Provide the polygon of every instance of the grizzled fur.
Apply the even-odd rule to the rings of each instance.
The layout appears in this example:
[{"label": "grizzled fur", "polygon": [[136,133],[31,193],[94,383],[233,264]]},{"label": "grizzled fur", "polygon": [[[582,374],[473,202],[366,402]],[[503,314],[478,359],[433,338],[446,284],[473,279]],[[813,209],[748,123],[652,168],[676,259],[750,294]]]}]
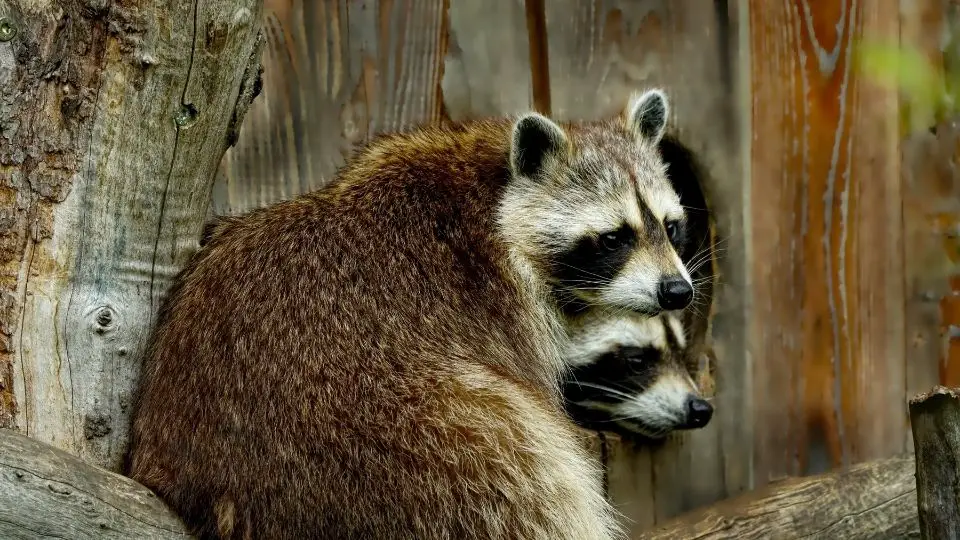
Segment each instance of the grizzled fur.
[{"label": "grizzled fur", "polygon": [[693,278],[696,293],[693,303],[681,312],[665,312],[652,318],[628,312],[607,312],[598,308],[586,310],[570,318],[571,345],[566,354],[566,360],[571,369],[564,374],[564,394],[568,411],[579,425],[599,431],[610,431],[632,439],[660,439],[676,429],[694,429],[704,427],[712,417],[712,406],[703,399],[693,379],[697,374],[707,332],[713,292],[713,247],[709,214],[702,186],[708,181],[707,172],[693,151],[674,135],[665,135],[659,145],[673,190],[679,194],[686,213],[681,225],[671,242]]},{"label": "grizzled fur", "polygon": [[[613,202],[602,218],[638,221],[636,181],[667,183],[656,149],[667,105],[660,92],[649,92],[631,103],[632,114],[619,121],[558,125],[540,115],[428,127],[413,132],[379,137],[357,154],[325,189],[237,217],[224,218],[204,233],[204,245],[174,283],[162,310],[146,356],[133,423],[129,475],[159,493],[202,538],[416,538],[425,539],[520,538],[600,539],[620,536],[616,513],[603,496],[598,469],[563,410],[559,386],[565,335],[553,294],[555,262],[588,234],[589,211]],[[620,287],[613,300],[652,309],[647,292]],[[672,198],[651,210],[659,216],[680,211]],[[577,171],[578,163],[613,163],[599,170]],[[581,224],[577,230],[557,221],[558,212]],[[616,143],[619,154],[604,153],[605,142]]]}]

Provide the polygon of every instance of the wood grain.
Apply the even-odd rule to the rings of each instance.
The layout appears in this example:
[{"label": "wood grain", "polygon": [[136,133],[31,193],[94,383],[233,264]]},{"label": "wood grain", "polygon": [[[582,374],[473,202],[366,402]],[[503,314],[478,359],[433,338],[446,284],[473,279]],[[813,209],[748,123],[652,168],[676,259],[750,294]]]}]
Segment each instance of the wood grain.
[{"label": "wood grain", "polygon": [[909,408],[916,460],[916,484],[921,538],[925,540],[944,540],[960,538],[960,392],[956,389],[937,386],[928,392],[917,395],[910,400]]},{"label": "wood grain", "polygon": [[718,268],[721,275],[716,294],[714,330],[706,345],[716,351],[716,381],[706,376],[705,386],[716,384],[716,415],[708,428],[676,435],[658,449],[609,446],[609,495],[627,514],[633,533],[680,512],[740,492],[749,485],[751,423],[742,421],[748,413],[745,398],[749,393],[743,338],[745,306],[741,299],[744,290],[743,181],[740,129],[737,119],[738,17],[736,9],[721,1],[708,4],[700,0],[639,2],[552,0],[544,3],[549,62],[551,113],[561,119],[586,119],[612,116],[622,110],[630,93],[648,86],[665,87],[674,106],[671,129],[702,158],[713,179],[705,188],[723,253]]},{"label": "wood grain", "polygon": [[836,471],[810,477],[785,479],[706,508],[702,508],[676,518],[651,531],[632,537],[638,540],[673,539],[680,538],[717,539],[820,538],[827,539],[866,540],[916,538],[919,530],[914,477],[914,461],[912,456],[899,456],[859,464],[846,471]]},{"label": "wood grain", "polygon": [[[960,347],[953,352],[950,347],[958,339],[950,337],[950,324],[960,324],[959,294],[950,284],[960,273],[960,248],[956,233],[960,228],[960,179],[955,165],[960,157],[960,134],[954,118],[944,118],[923,101],[929,97],[903,94],[901,98],[901,108],[903,205],[907,380],[906,391],[909,397],[939,384],[960,385]],[[901,2],[901,46],[919,51],[938,73],[957,77],[960,37],[956,9],[947,0],[925,0],[916,2]],[[936,96],[945,95],[950,89],[943,87],[930,90]],[[912,447],[912,431],[908,430],[907,448]]]},{"label": "wood grain", "polygon": [[14,404],[10,399],[9,376],[3,384],[5,424],[108,468],[117,469],[126,446],[129,407],[138,373],[140,354],[165,288],[196,247],[215,171],[252,98],[258,72],[260,0],[156,1],[100,12],[77,3],[0,2],[0,8],[19,28],[16,38],[0,44],[0,139],[1,197],[15,202],[4,206],[0,223],[0,335],[0,372],[12,369]]},{"label": "wood grain", "polygon": [[164,539],[191,539],[179,517],[148,489],[128,478],[92,465],[67,452],[24,436],[12,430],[0,429],[0,538],[26,540],[50,538],[113,540],[137,538]]},{"label": "wood grain", "polygon": [[441,114],[440,83],[446,44],[446,0],[268,0],[265,11],[268,43],[264,59],[264,91],[244,125],[238,144],[226,154],[215,189],[213,211],[219,214],[235,214],[322,187],[356,146],[377,132],[402,130],[419,123],[438,120]]},{"label": "wood grain", "polygon": [[753,150],[751,164],[751,346],[755,435],[754,467],[756,486],[785,475],[809,474],[905,451],[906,440],[902,221],[897,91],[869,83],[855,66],[853,49],[861,38],[897,42],[899,27],[897,2],[850,0],[776,2],[750,1]]},{"label": "wood grain", "polygon": [[513,114],[534,109],[530,48],[524,4],[523,0],[505,0],[498,2],[453,2],[448,9],[449,31],[448,49],[445,57],[442,84],[444,110],[449,119],[456,121],[472,118]]}]

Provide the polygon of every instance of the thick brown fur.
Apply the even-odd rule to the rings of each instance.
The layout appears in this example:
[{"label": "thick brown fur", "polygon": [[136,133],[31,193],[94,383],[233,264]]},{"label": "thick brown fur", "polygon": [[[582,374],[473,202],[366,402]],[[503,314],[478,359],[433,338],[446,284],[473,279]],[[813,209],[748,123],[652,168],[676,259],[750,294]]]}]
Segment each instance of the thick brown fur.
[{"label": "thick brown fur", "polygon": [[600,539],[618,536],[617,520],[602,493],[599,473],[562,408],[558,390],[560,334],[548,306],[549,291],[530,286],[516,269],[497,229],[497,210],[509,180],[510,120],[428,127],[411,134],[379,137],[359,153],[328,188],[237,217],[225,218],[205,232],[203,246],[169,291],[146,356],[132,431],[129,475],[161,495],[201,537],[246,539],[371,538],[465,539],[500,538]]}]

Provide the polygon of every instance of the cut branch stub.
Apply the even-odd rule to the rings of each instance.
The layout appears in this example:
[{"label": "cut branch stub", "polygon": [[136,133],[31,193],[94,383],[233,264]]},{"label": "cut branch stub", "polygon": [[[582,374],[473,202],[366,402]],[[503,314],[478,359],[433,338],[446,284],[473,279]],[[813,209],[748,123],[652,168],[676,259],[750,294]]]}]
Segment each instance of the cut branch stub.
[{"label": "cut branch stub", "polygon": [[958,465],[960,458],[960,390],[937,386],[929,392],[917,395],[909,401],[909,407],[916,459],[916,475],[918,505],[921,539],[960,539],[960,479],[958,475]]}]

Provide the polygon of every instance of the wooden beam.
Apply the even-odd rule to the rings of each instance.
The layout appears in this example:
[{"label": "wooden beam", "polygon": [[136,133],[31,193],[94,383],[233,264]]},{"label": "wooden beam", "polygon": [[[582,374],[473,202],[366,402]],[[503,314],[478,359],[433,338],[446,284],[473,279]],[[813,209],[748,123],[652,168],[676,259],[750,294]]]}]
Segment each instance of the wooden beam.
[{"label": "wooden beam", "polygon": [[447,45],[447,0],[404,1],[294,0],[265,0],[264,10],[267,39],[264,55],[264,95],[251,109],[237,145],[226,153],[215,185],[211,211],[220,214],[237,214],[322,187],[345,161],[345,157],[376,133],[399,131],[421,123],[437,121],[442,117],[441,82]]},{"label": "wooden beam", "polygon": [[845,540],[899,538],[917,533],[918,527],[915,483],[913,478],[914,460],[912,455],[861,463],[844,472],[833,472],[814,476],[781,480],[765,487],[677,517],[653,530],[634,536],[639,540],[686,538],[709,539],[836,538]]},{"label": "wooden beam", "polygon": [[105,540],[139,538],[163,539],[190,538],[181,520],[148,489],[130,479],[95,466],[71,454],[8,429],[0,429],[0,538],[93,538]]},{"label": "wooden beam", "polygon": [[916,461],[916,483],[921,539],[955,539],[960,537],[960,481],[958,464],[960,460],[960,390],[936,386],[930,392],[918,395],[910,400],[909,406]]},{"label": "wooden beam", "polygon": [[748,323],[752,417],[743,421],[754,425],[753,485],[759,486],[777,477],[810,475],[869,460],[898,455],[907,449],[904,387],[906,378],[901,157],[897,90],[874,83],[857,65],[855,51],[862,41],[897,43],[899,39],[899,2],[892,0],[859,0],[785,1],[749,0],[752,146],[750,163],[749,248],[751,255],[747,294],[752,309]]}]

